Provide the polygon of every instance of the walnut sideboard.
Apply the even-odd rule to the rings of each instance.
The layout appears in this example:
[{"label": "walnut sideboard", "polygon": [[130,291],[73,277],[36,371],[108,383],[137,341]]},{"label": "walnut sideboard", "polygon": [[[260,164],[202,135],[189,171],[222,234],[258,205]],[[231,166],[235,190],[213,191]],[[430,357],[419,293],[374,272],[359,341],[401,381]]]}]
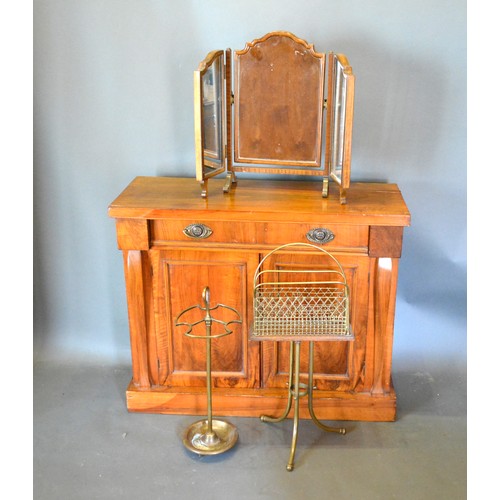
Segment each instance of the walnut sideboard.
[{"label": "walnut sideboard", "polygon": [[[336,420],[390,421],[396,419],[396,396],[391,377],[392,352],[397,281],[404,227],[410,226],[410,214],[397,185],[384,183],[351,183],[347,204],[341,206],[336,197],[322,198],[322,183],[311,181],[240,180],[230,193],[223,193],[223,180],[213,179],[209,198],[200,198],[198,183],[192,178],[136,177],[109,206],[108,215],[115,219],[118,245],[123,254],[132,362],[132,378],[126,392],[127,408],[133,412],[202,415],[207,413],[205,342],[186,337],[181,329],[175,325],[175,318],[186,308],[200,303],[204,287],[209,286],[213,303],[228,305],[240,312],[242,323],[234,326],[233,333],[212,342],[212,402],[215,415],[256,416],[281,413],[286,405],[289,346],[287,342],[255,342],[248,338],[252,321],[253,279],[256,268],[265,254],[285,243],[312,241],[327,250],[339,260],[346,274],[351,293],[351,322],[355,337],[354,342],[319,342],[315,350],[314,405],[318,418]],[[305,246],[303,251],[280,254],[275,265],[314,264],[317,255]],[[304,348],[302,364],[306,375],[308,349]]]}]

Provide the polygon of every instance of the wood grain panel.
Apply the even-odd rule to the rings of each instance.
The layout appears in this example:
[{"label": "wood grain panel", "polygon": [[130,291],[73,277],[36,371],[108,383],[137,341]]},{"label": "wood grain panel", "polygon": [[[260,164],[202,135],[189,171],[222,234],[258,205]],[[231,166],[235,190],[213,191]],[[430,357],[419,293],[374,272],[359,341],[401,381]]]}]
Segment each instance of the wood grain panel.
[{"label": "wood grain panel", "polygon": [[[212,341],[212,372],[215,387],[254,387],[259,385],[259,362],[258,347],[248,343],[247,332],[251,316],[248,275],[254,270],[257,264],[257,258],[255,254],[248,256],[238,252],[216,253],[204,252],[174,251],[166,252],[160,251],[155,253],[157,275],[158,298],[156,305],[159,336],[159,361],[164,379],[161,384],[171,386],[206,387],[206,341],[185,336],[186,327],[177,327],[174,320],[182,311],[194,305],[202,305],[201,295],[204,288],[209,285],[212,305],[223,304],[235,309],[240,313],[243,323],[231,327],[233,334]],[[202,311],[196,309],[183,316],[183,322],[193,323],[205,317]],[[213,312],[213,317],[225,322],[236,318],[232,312],[222,309],[218,309]],[[203,323],[193,330],[193,334],[203,336],[207,334]],[[212,330],[213,335],[224,332],[223,328],[214,323]]]},{"label": "wood grain panel", "polygon": [[352,183],[349,190],[349,203],[341,206],[335,198],[321,198],[322,183],[311,181],[284,181],[240,179],[237,185],[228,193],[223,193],[224,179],[213,179],[210,198],[202,199],[199,194],[199,185],[194,178],[156,177],[136,177],[122,193],[109,206],[108,215],[115,218],[156,220],[161,219],[184,219],[248,221],[309,222],[314,224],[333,223],[378,226],[410,226],[410,214],[397,185],[380,183]]},{"label": "wood grain panel", "polygon": [[[345,272],[350,290],[350,297],[351,309],[350,313],[352,327],[355,338],[354,342],[338,341],[328,341],[316,342],[315,351],[315,385],[321,390],[355,390],[363,376],[366,338],[368,298],[368,263],[366,257],[342,256],[339,260]],[[263,382],[265,387],[285,387],[288,381],[289,355],[289,342],[263,342]],[[293,254],[283,255],[278,254],[270,257],[266,268],[285,270],[291,268],[295,269],[300,268],[309,269],[313,268],[322,269],[326,268],[324,257],[316,255]],[[308,360],[308,349],[301,349],[301,370],[305,378],[307,374]]]},{"label": "wood grain panel", "polygon": [[403,233],[403,227],[394,227],[374,226],[370,228],[370,242],[369,246],[370,250],[370,257],[388,257],[397,258],[401,257]]},{"label": "wood grain panel", "polygon": [[325,54],[316,53],[311,45],[289,33],[276,31],[250,43],[243,50],[235,52],[234,68],[235,72],[234,106],[235,126],[235,162],[288,165],[297,165],[319,167],[321,163],[321,142],[322,138],[324,73],[325,69]]},{"label": "wood grain panel", "polygon": [[[176,243],[189,244],[196,246],[201,243],[207,245],[216,244],[224,244],[230,246],[236,244],[244,244],[277,246],[292,242],[303,242],[308,243],[307,233],[318,228],[326,229],[332,232],[334,236],[332,241],[321,246],[325,248],[342,249],[346,251],[361,251],[367,254],[368,248],[368,226],[361,226],[336,224],[329,224],[315,225],[310,223],[244,222],[231,221],[189,220],[156,220],[151,223],[151,236],[152,244],[156,246],[172,245]],[[182,231],[192,223],[202,224],[208,227],[213,232],[206,238],[200,239],[187,236]]]},{"label": "wood grain panel", "polygon": [[149,229],[147,220],[139,219],[134,219],[130,220],[124,219],[116,219],[116,227],[118,248],[122,250],[147,250],[149,247]]}]

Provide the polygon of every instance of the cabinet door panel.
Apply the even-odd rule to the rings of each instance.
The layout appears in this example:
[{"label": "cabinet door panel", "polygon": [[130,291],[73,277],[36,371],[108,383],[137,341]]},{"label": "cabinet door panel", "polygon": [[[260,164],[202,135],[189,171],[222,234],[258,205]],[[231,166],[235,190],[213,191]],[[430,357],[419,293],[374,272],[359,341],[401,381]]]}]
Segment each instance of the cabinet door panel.
[{"label": "cabinet door panel", "polygon": [[[194,305],[203,306],[202,291],[207,285],[210,290],[210,307],[223,304],[238,310],[243,324],[234,324],[229,327],[233,332],[229,335],[212,341],[212,378],[214,387],[259,387],[259,365],[258,346],[249,344],[247,334],[251,312],[248,303],[250,281],[247,276],[255,271],[258,256],[239,252],[177,251],[156,251],[154,275],[156,291],[155,314],[158,337],[158,359],[161,385],[169,386],[201,387],[206,385],[206,340],[201,338],[207,334],[204,322],[195,327],[191,333],[202,337],[198,339],[185,336],[187,326],[176,326],[175,320],[182,311]],[[212,318],[226,322],[237,318],[232,311],[222,308],[212,311]],[[194,309],[182,317],[182,322],[193,323],[205,317],[205,311]],[[224,332],[222,325],[212,323],[212,336]]]},{"label": "cabinet door panel", "polygon": [[[315,341],[314,356],[314,385],[321,390],[337,390],[346,391],[355,390],[357,386],[361,386],[364,370],[368,309],[368,278],[369,272],[368,258],[361,256],[348,255],[341,256],[337,255],[346,275],[350,291],[350,317],[355,339],[354,341]],[[263,360],[263,384],[267,387],[284,387],[288,381],[290,342],[263,342],[262,356]],[[320,256],[308,254],[278,254],[270,259],[267,267],[282,270],[299,268],[304,269],[325,268],[325,259]],[[302,343],[300,367],[305,380],[307,376],[309,353],[309,346],[307,342]]]}]

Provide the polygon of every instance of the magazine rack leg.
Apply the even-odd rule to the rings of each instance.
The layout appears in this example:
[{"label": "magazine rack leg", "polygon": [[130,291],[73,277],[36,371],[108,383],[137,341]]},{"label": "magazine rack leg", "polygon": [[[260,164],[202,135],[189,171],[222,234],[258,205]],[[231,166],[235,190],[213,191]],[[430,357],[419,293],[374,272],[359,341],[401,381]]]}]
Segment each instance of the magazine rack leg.
[{"label": "magazine rack leg", "polygon": [[326,425],[319,421],[315,414],[313,406],[313,384],[314,346],[314,342],[310,342],[309,357],[309,363],[308,386],[308,408],[312,419],[317,426],[323,430],[329,432],[335,432],[343,435],[346,433],[346,429],[342,427],[331,427]]},{"label": "magazine rack leg", "polygon": [[301,341],[292,341],[290,347],[290,361],[287,405],[283,414],[278,417],[272,417],[265,415],[260,416],[261,421],[266,422],[275,423],[283,421],[288,415],[291,409],[293,400],[294,405],[293,426],[292,439],[289,458],[286,468],[291,472],[294,468],[294,462],[298,437],[299,413],[299,401],[301,397],[308,396],[308,407],[311,418],[316,425],[323,430],[329,432],[335,432],[344,435],[347,431],[342,427],[331,427],[324,424],[316,417],[313,406],[313,397],[314,349],[314,342],[310,341],[308,369],[308,380],[307,385],[300,382],[300,357]]},{"label": "magazine rack leg", "polygon": [[278,417],[273,417],[265,415],[260,416],[261,421],[271,423],[277,423],[281,422],[286,419],[291,409],[292,402],[293,396],[292,388],[294,371],[293,367],[294,365],[294,342],[290,342],[289,373],[288,387],[289,389],[288,394],[287,405],[282,415]]}]

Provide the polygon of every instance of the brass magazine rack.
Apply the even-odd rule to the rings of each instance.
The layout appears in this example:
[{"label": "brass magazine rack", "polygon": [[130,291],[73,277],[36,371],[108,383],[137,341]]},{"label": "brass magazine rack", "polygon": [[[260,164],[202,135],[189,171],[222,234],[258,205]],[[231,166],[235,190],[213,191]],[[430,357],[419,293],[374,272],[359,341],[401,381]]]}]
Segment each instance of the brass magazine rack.
[{"label": "brass magazine rack", "polygon": [[[314,341],[350,341],[354,340],[349,321],[349,289],[344,271],[336,258],[324,249],[308,243],[292,243],[275,248],[262,259],[254,275],[254,320],[251,335],[251,340],[282,341],[290,341],[290,357],[287,405],[282,415],[278,417],[262,415],[261,420],[265,422],[281,422],[289,415],[294,401],[293,430],[291,447],[287,470],[293,470],[298,435],[299,413],[299,399],[307,395],[309,413],[315,424],[325,431],[345,434],[345,428],[329,427],[318,420],[315,414],[313,405]],[[282,251],[307,250],[311,249],[324,254],[325,266],[310,268],[299,266],[295,268],[277,268],[267,264],[272,260],[272,256]],[[300,382],[300,348],[303,341],[309,342],[308,380],[306,384]]]},{"label": "brass magazine rack", "polygon": [[[213,455],[222,453],[233,447],[237,441],[238,435],[236,427],[227,421],[219,419],[212,419],[212,399],[211,348],[212,340],[224,337],[233,332],[227,327],[231,324],[242,322],[238,311],[228,306],[221,304],[210,307],[210,291],[207,285],[202,293],[203,306],[195,305],[183,310],[177,317],[175,321],[176,326],[186,327],[185,335],[195,339],[202,339],[206,341],[206,367],[207,389],[207,418],[195,422],[186,429],[183,438],[184,446],[189,450],[200,455]],[[236,315],[237,319],[226,322],[213,318],[212,313],[218,309],[228,309]],[[193,322],[181,321],[181,318],[191,311],[197,309],[205,313],[203,318]],[[205,323],[205,335],[200,335],[193,333],[193,328],[202,323]],[[212,334],[212,327],[214,323],[222,327],[223,333]]]},{"label": "brass magazine rack", "polygon": [[355,78],[347,58],[341,54],[316,52],[313,45],[289,32],[276,30],[250,42],[241,50],[215,50],[209,53],[194,72],[194,107],[196,178],[202,187],[201,197],[208,197],[208,179],[220,174],[227,175],[223,191],[227,193],[235,182],[237,172],[317,176],[323,179],[322,196],[327,198],[330,178],[338,185],[340,202],[346,204],[346,194],[350,184],[350,174]]}]

